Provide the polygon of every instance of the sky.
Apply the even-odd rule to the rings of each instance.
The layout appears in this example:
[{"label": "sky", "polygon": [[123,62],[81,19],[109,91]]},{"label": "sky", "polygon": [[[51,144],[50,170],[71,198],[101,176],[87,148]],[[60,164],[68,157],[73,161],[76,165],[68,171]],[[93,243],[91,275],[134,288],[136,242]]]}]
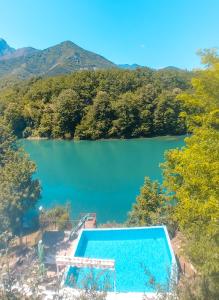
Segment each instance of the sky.
[{"label": "sky", "polygon": [[117,64],[134,63],[155,68],[160,68],[168,66],[174,66],[189,69],[200,67],[200,60],[196,53],[200,49],[219,47],[219,0],[0,0],[0,37],[4,38],[10,46],[17,48],[27,46],[32,46],[39,49],[43,49],[59,43],[65,40],[70,40],[84,48],[102,55]]}]

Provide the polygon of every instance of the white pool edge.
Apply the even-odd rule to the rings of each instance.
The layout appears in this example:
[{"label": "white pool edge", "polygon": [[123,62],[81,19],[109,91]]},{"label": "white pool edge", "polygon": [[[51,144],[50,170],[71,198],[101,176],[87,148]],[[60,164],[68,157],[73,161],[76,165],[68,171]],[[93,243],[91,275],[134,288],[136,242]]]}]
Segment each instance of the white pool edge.
[{"label": "white pool edge", "polygon": [[[172,287],[174,287],[178,282],[178,267],[174,252],[172,246],[169,235],[168,231],[166,226],[163,226],[167,240],[167,241],[171,255],[172,261],[170,273],[170,284],[174,285]],[[171,289],[171,285],[170,288]]]},{"label": "white pool edge", "polygon": [[[150,292],[146,293],[138,292],[107,292],[106,300],[142,300],[144,296],[147,296],[147,299],[156,300],[159,294],[158,293]],[[60,290],[62,294],[67,294],[70,296],[79,296],[80,294],[80,290],[68,287],[65,287]]]}]

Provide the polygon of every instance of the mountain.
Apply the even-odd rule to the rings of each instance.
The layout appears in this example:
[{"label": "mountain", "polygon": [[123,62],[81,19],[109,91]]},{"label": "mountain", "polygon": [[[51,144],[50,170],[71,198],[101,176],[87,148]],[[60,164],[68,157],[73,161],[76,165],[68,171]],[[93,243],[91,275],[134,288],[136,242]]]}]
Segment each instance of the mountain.
[{"label": "mountain", "polygon": [[180,71],[184,70],[174,66],[168,66],[160,69],[158,70],[164,70],[167,71],[165,70],[169,71],[167,70],[174,71]]},{"label": "mountain", "polygon": [[16,50],[8,46],[7,42],[1,39],[0,50],[0,79],[10,78],[25,79],[35,76],[50,76],[69,73],[78,70],[112,68],[117,66],[112,62],[99,55],[81,48],[69,40],[43,50],[39,50],[29,47],[18,49]]},{"label": "mountain", "polygon": [[6,60],[19,57],[24,57],[30,55],[39,51],[39,50],[36,49],[31,47],[23,47],[25,48],[20,48],[16,50],[17,49],[10,48],[14,50],[13,51],[3,55],[1,56],[0,54],[0,61],[2,60]]},{"label": "mountain", "polygon": [[[43,50],[39,50],[31,47],[27,47],[16,49],[9,46],[5,40],[0,38],[0,87],[9,85],[21,79],[26,79],[37,76],[52,76],[70,73],[79,70],[91,70],[100,69],[117,68],[130,70],[134,70],[138,68],[142,68],[144,67],[137,64],[121,64],[117,65],[97,54],[86,50],[82,48],[70,41],[65,41],[59,44]],[[169,66],[160,70],[180,71],[181,70],[173,66]]]},{"label": "mountain", "polygon": [[128,64],[118,64],[117,66],[122,69],[134,70],[138,68],[141,68],[144,67],[137,64],[130,64],[132,65]]},{"label": "mountain", "polygon": [[9,55],[13,53],[15,50],[15,49],[10,47],[4,39],[0,38],[0,58],[5,55]]}]

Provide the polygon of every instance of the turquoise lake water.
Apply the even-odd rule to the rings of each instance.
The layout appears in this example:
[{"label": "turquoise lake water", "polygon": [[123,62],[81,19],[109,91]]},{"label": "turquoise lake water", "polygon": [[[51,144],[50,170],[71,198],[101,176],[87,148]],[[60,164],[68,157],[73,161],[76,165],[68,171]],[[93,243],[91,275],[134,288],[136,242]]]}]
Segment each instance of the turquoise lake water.
[{"label": "turquoise lake water", "polygon": [[80,212],[96,212],[98,223],[114,220],[118,222],[122,222],[126,220],[127,214],[136,198],[143,183],[145,176],[162,181],[161,171],[159,164],[164,160],[164,152],[169,149],[184,146],[183,137],[180,137],[160,137],[143,139],[123,140],[81,141],[43,140],[36,141],[30,140],[22,140],[21,142],[25,149],[30,155],[31,159],[35,161],[37,165],[37,172],[36,177],[39,178],[42,186],[42,197],[38,204],[46,208],[59,204],[65,204],[67,200],[71,202],[72,214],[73,218],[77,217]]},{"label": "turquoise lake water", "polygon": [[[115,260],[115,272],[109,270],[105,271],[98,269],[90,269],[86,268],[80,269],[74,267],[70,267],[66,279],[66,284],[70,286],[83,287],[88,284],[96,283],[101,290],[113,290],[114,284],[114,280],[116,280],[116,291],[121,292],[154,292],[158,284],[163,290],[168,291],[168,286],[169,278],[173,261],[163,226],[152,228],[130,229],[110,230],[87,230],[83,231],[74,256],[98,259],[108,259]],[[154,285],[150,284],[152,277],[154,281]]]}]

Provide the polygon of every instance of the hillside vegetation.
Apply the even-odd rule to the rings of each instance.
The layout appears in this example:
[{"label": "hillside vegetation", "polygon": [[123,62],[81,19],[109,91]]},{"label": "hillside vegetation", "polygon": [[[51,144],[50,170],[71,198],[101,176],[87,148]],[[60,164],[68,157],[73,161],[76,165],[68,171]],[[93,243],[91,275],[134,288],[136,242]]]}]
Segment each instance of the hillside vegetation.
[{"label": "hillside vegetation", "polygon": [[66,75],[47,78],[37,78],[27,81],[20,82],[11,87],[2,89],[0,93],[0,113],[18,137],[25,137],[36,136],[50,138],[70,138],[84,139],[117,138],[130,138],[172,134],[182,134],[186,133],[185,119],[182,115],[183,108],[180,102],[175,99],[181,92],[191,88],[190,81],[191,73],[178,70],[163,70],[157,71],[145,68],[132,71],[115,69],[107,70],[81,71]]},{"label": "hillside vegetation", "polygon": [[163,166],[164,189],[156,182],[152,182],[146,178],[140,194],[137,198],[129,215],[128,224],[137,226],[142,225],[166,224],[171,234],[179,230],[185,239],[183,247],[184,253],[194,265],[196,270],[196,277],[191,280],[186,279],[186,287],[179,286],[178,294],[169,299],[192,300],[214,300],[219,299],[219,262],[218,258],[219,248],[219,229],[218,225],[219,215],[219,102],[219,58],[217,54],[210,51],[202,53],[202,59],[207,69],[198,72],[192,80],[192,90],[178,96],[178,100],[183,106],[187,125],[193,134],[185,139],[185,148],[169,150],[166,154],[166,160]]}]

